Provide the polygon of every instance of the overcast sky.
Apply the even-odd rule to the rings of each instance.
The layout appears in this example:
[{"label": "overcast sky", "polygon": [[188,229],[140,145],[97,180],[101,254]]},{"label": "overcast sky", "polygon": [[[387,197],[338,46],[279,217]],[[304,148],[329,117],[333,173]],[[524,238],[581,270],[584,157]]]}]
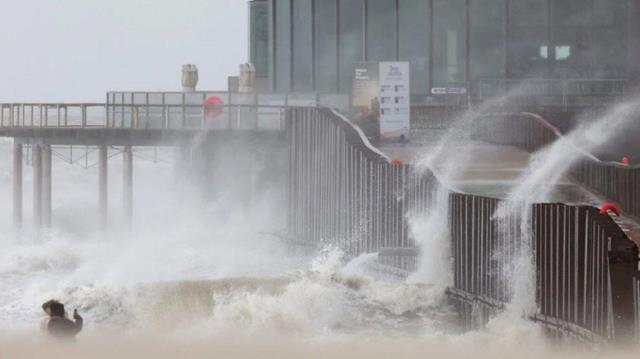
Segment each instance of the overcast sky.
[{"label": "overcast sky", "polygon": [[200,75],[199,89],[226,89],[226,77],[237,72],[238,64],[247,60],[248,5],[246,0],[0,0],[0,102],[17,101],[104,101],[106,90],[180,90],[180,65],[186,63],[194,63],[198,66]]}]

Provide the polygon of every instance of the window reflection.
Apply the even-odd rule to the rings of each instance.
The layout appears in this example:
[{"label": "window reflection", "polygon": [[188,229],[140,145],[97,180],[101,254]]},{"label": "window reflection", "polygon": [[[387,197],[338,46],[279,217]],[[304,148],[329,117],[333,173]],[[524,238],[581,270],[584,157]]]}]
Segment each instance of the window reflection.
[{"label": "window reflection", "polygon": [[421,0],[399,0],[399,61],[410,61],[411,81],[411,92],[417,94],[427,94],[429,91],[428,86],[429,78],[429,64],[430,58],[429,53],[430,29],[429,22],[430,18],[429,9],[429,1]]},{"label": "window reflection", "polygon": [[286,92],[290,90],[291,57],[290,24],[290,0],[273,0],[275,16],[275,53],[274,57],[275,61],[275,91]]},{"label": "window reflection", "polygon": [[294,81],[294,90],[300,92],[307,92],[312,90],[312,9],[311,0],[295,0],[293,3],[293,11],[294,15],[293,20],[294,24],[293,31],[294,47],[293,45],[294,57],[293,67]]},{"label": "window reflection", "polygon": [[395,60],[395,10],[394,1],[386,0],[367,0],[367,61],[391,61]]},{"label": "window reflection", "polygon": [[337,0],[323,0],[315,2],[316,30],[315,36],[317,49],[315,63],[315,79],[316,91],[323,92],[333,92],[337,91],[337,73],[338,69],[337,56],[337,39],[336,35],[337,27]]},{"label": "window reflection", "polygon": [[340,51],[340,77],[339,90],[343,93],[350,93],[352,84],[354,67],[355,63],[363,61],[363,43],[364,39],[363,32],[363,0],[340,0],[339,4],[340,8],[340,37],[339,47]]},{"label": "window reflection", "polygon": [[434,21],[433,48],[433,84],[439,86],[445,86],[450,84],[459,83],[466,81],[466,0],[433,0]]}]

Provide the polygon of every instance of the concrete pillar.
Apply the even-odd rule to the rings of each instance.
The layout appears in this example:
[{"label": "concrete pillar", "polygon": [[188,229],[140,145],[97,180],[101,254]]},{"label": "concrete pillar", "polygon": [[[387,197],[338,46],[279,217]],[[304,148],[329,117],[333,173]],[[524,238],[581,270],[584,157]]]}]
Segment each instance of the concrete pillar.
[{"label": "concrete pillar", "polygon": [[32,147],[32,156],[33,178],[33,213],[34,229],[39,232],[42,222],[41,220],[42,216],[42,156],[41,145],[34,144]]},{"label": "concrete pillar", "polygon": [[22,159],[23,155],[23,145],[19,143],[18,144],[14,138],[13,155],[13,219],[15,228],[19,230],[22,226],[23,210],[23,181],[22,179],[23,163]]},{"label": "concrete pillar", "polygon": [[41,210],[42,220],[42,226],[45,228],[51,228],[52,206],[52,156],[51,145],[44,145],[42,148],[42,177],[41,181],[42,189],[42,206]]},{"label": "concrete pillar", "polygon": [[108,204],[108,147],[105,145],[101,145],[98,150],[99,172],[99,214],[100,218],[99,220],[102,227],[106,229],[107,226]]},{"label": "concrete pillar", "polygon": [[131,146],[125,146],[123,153],[123,201],[125,221],[126,225],[130,227],[132,223],[133,211],[133,155]]}]

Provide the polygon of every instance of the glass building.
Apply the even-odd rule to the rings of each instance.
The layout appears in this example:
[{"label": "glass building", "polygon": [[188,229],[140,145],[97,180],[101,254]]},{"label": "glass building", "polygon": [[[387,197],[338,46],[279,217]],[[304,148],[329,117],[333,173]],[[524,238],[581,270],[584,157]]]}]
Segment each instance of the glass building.
[{"label": "glass building", "polygon": [[640,71],[640,0],[253,0],[250,8],[261,8],[259,13],[251,11],[251,60],[264,76],[270,90],[276,92],[350,93],[355,62],[408,61],[411,67],[411,95],[418,100],[432,95],[436,88],[464,87],[473,97],[512,82],[521,82],[533,79],[598,81],[609,80],[634,85]]}]

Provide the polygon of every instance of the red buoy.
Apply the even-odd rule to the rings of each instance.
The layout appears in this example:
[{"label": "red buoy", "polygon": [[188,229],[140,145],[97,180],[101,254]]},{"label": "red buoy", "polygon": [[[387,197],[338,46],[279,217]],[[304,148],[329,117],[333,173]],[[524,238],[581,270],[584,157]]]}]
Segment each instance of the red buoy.
[{"label": "red buoy", "polygon": [[627,156],[623,156],[621,160],[621,163],[626,166],[628,166],[630,163],[630,161],[628,157]]},{"label": "red buoy", "polygon": [[204,113],[207,118],[214,118],[218,116],[223,113],[224,109],[224,101],[217,96],[210,96],[205,99],[203,104],[205,105]]},{"label": "red buoy", "polygon": [[601,206],[600,210],[600,214],[602,215],[606,215],[610,212],[612,212],[616,216],[620,216],[621,211],[619,209],[615,204],[611,203],[605,203]]},{"label": "red buoy", "polygon": [[402,166],[403,164],[403,163],[400,159],[396,158],[393,158],[389,163],[390,165],[395,167],[396,166]]}]

